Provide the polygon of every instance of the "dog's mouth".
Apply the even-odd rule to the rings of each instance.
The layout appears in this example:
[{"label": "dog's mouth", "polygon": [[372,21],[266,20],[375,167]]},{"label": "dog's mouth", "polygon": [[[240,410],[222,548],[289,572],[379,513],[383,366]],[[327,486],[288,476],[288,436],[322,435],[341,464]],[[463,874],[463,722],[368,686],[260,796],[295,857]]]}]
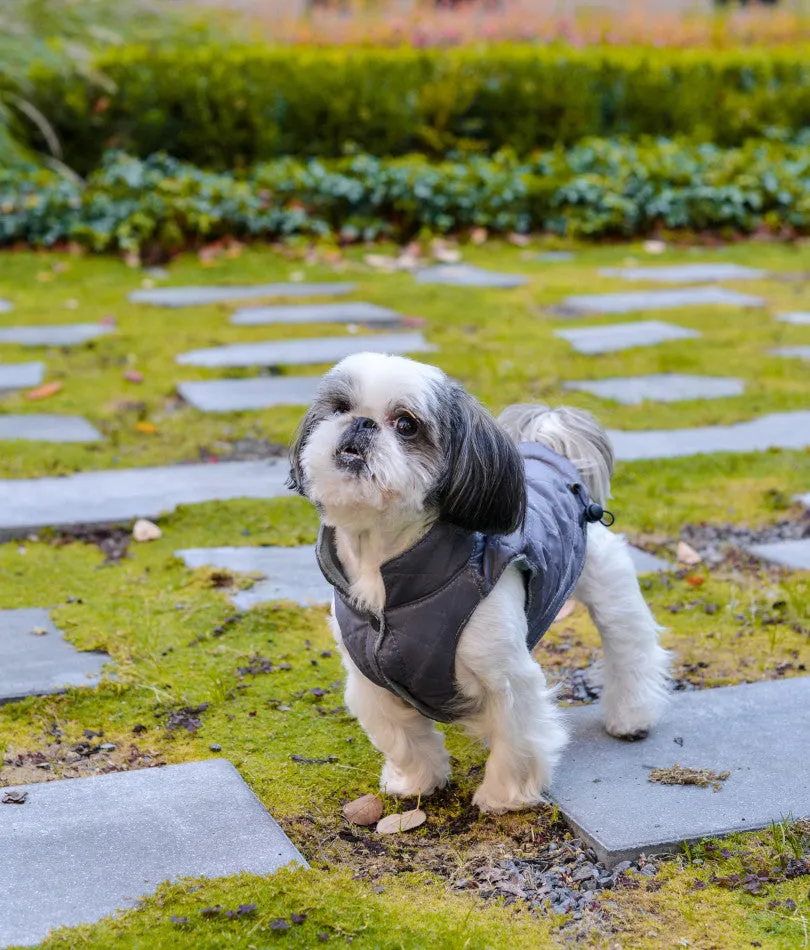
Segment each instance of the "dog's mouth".
[{"label": "dog's mouth", "polygon": [[337,449],[335,455],[336,466],[341,470],[356,475],[369,471],[365,456],[360,450],[353,446],[344,446]]}]

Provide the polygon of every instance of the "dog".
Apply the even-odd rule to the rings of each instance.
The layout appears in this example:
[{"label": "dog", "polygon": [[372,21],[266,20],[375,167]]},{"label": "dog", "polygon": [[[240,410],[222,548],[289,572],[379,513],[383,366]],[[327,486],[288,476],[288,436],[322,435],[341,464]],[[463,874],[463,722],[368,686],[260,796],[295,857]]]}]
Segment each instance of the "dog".
[{"label": "dog", "polygon": [[603,524],[614,456],[607,434],[590,414],[571,408],[513,404],[496,421],[465,389],[437,368],[398,356],[363,353],[349,356],[325,374],[291,444],[289,486],[316,505],[321,521],[317,552],[320,567],[335,590],[330,622],[346,671],[345,703],[384,758],[380,786],[395,797],[426,796],[448,783],[451,761],[436,721],[455,721],[489,748],[484,777],[472,800],[481,812],[502,813],[539,804],[567,740],[563,716],[531,650],[569,596],[585,604],[600,634],[603,650],[601,707],[607,732],[622,739],[642,739],[658,720],[667,697],[668,655],[659,644],[659,628],[642,595],[626,543]]}]

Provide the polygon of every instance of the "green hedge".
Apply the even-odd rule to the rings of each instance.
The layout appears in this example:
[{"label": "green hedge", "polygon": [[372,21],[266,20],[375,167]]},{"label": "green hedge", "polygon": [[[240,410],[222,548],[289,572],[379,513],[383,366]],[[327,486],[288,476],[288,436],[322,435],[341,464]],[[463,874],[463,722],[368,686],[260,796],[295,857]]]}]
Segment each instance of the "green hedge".
[{"label": "green hedge", "polygon": [[105,55],[95,63],[97,77],[42,67],[34,70],[35,103],[57,129],[68,164],[84,174],[96,166],[105,148],[120,148],[142,157],[161,150],[206,168],[229,169],[284,155],[337,157],[353,151],[382,156],[422,152],[435,156],[474,151],[490,154],[507,147],[522,155],[557,144],[571,144],[587,136],[687,136],[729,147],[773,129],[797,130],[810,125],[810,49],[735,51],[589,48],[581,50],[532,46],[418,50],[274,48],[211,46],[170,51],[128,46]]},{"label": "green hedge", "polygon": [[138,251],[152,261],[178,250],[227,236],[265,239],[294,235],[335,236],[345,241],[386,237],[404,240],[417,234],[459,232],[479,225],[493,232],[533,231],[583,237],[639,236],[663,230],[715,230],[727,235],[764,230],[783,235],[810,234],[810,135],[806,143],[750,142],[743,148],[728,149],[662,140],[638,144],[606,140],[589,140],[567,151],[556,149],[523,162],[508,154],[432,164],[421,156],[382,160],[368,155],[329,161],[284,159],[258,165],[245,176],[207,172],[159,154],[144,161],[112,152],[84,186],[32,167],[27,173],[0,172],[0,245],[23,242],[42,247],[73,239],[95,250]]}]

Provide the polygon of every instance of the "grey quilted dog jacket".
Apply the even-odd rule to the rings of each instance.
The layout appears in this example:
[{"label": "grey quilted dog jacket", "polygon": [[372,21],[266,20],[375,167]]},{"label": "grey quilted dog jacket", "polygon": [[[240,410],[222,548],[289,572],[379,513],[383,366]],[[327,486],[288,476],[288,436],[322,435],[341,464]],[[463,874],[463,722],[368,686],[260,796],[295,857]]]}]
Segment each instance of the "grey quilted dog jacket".
[{"label": "grey quilted dog jacket", "polygon": [[568,460],[536,443],[523,443],[519,446],[526,470],[527,512],[523,526],[511,535],[487,536],[439,521],[413,546],[381,567],[387,599],[382,617],[353,606],[348,591],[350,586],[336,552],[333,528],[322,526],[317,547],[318,565],[335,590],[335,613],[346,649],[361,673],[374,683],[391,691],[431,719],[449,723],[466,711],[455,684],[455,655],[460,636],[476,607],[490,593],[507,566],[514,563],[522,570],[526,585],[527,645],[530,650],[538,643],[573,590],[585,563],[587,522],[601,520],[602,508],[591,504],[580,475]]}]

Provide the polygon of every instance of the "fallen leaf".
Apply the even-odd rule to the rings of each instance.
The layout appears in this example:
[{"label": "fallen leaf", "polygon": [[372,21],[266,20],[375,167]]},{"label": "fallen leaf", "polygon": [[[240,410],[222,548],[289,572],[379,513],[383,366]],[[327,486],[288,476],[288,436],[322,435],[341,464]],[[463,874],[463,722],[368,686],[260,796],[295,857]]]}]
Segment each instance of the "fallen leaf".
[{"label": "fallen leaf", "polygon": [[382,819],[377,823],[376,830],[378,834],[392,834],[412,830],[424,824],[426,820],[426,814],[420,809],[415,809],[398,814],[390,815]]},{"label": "fallen leaf", "polygon": [[270,922],[270,929],[277,931],[286,931],[290,929],[290,925],[285,918],[276,918]]},{"label": "fallen leaf", "polygon": [[130,369],[124,372],[124,379],[129,382],[134,383],[142,383],[144,379],[143,374],[139,371],[134,369]]},{"label": "fallen leaf", "polygon": [[5,793],[0,801],[4,804],[15,804],[20,805],[24,804],[27,798],[27,792],[19,790],[10,790]]},{"label": "fallen leaf", "polygon": [[154,423],[147,421],[141,421],[136,423],[134,427],[136,431],[145,434],[154,434],[158,431],[157,427]]},{"label": "fallen leaf", "polygon": [[63,383],[59,381],[51,381],[25,393],[27,400],[40,400],[48,398],[60,392],[63,388]]},{"label": "fallen leaf", "polygon": [[291,913],[290,918],[293,924],[298,925],[302,924],[306,921],[307,917],[307,913],[299,914],[295,913]]},{"label": "fallen leaf", "polygon": [[117,322],[115,315],[104,315],[99,322],[101,326],[108,327],[115,327]]},{"label": "fallen leaf", "polygon": [[162,537],[162,531],[156,524],[146,519],[138,519],[133,526],[132,536],[135,541],[140,542],[147,542],[157,540]]},{"label": "fallen leaf", "polygon": [[344,805],[342,811],[343,816],[351,823],[361,826],[369,826],[375,824],[381,819],[383,812],[383,803],[375,794],[367,794]]},{"label": "fallen leaf", "polygon": [[552,623],[556,623],[562,621],[573,613],[575,609],[576,603],[574,600],[570,599],[565,602]]},{"label": "fallen leaf", "polygon": [[698,587],[702,586],[705,582],[705,577],[698,575],[690,575],[685,578],[685,582],[689,585],[693,587]]},{"label": "fallen leaf", "polygon": [[702,562],[702,557],[694,548],[682,541],[679,541],[676,550],[676,554],[677,560],[681,563],[692,566]]}]

